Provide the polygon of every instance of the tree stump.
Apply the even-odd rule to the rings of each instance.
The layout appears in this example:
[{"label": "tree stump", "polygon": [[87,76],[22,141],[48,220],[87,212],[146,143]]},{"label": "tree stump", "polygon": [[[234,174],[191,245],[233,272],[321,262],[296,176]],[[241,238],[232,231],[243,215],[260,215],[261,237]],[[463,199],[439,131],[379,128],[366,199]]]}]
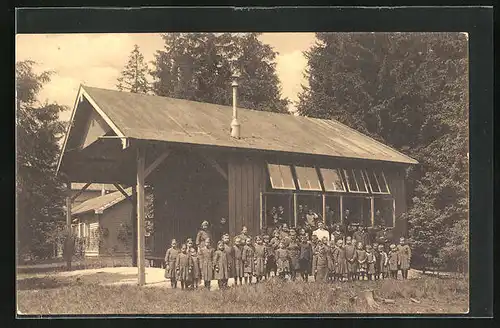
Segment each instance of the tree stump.
[{"label": "tree stump", "polygon": [[365,304],[370,308],[379,308],[379,304],[375,301],[374,297],[374,293],[373,290],[366,290],[358,293],[357,295],[350,297],[350,302],[353,303],[361,304]]}]

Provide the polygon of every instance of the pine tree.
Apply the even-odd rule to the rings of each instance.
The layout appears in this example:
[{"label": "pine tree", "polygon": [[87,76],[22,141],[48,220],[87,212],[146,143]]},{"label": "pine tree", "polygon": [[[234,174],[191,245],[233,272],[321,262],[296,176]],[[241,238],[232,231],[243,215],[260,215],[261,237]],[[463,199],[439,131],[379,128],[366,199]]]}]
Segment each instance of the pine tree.
[{"label": "pine tree", "polygon": [[239,102],[241,107],[279,112],[285,112],[289,100],[280,98],[279,80],[276,74],[275,60],[276,54],[272,48],[258,40],[258,34],[254,33],[247,34],[181,33],[162,35],[166,45],[163,50],[157,51],[154,63],[155,69],[151,72],[155,79],[153,87],[156,94],[171,97],[225,105],[230,105],[232,101],[231,86],[231,76],[236,67],[241,74],[239,81]]},{"label": "pine tree", "polygon": [[136,44],[134,48],[129,57],[128,62],[118,79],[117,89],[121,91],[126,91],[134,93],[146,93],[150,90],[150,86],[148,81],[146,77],[148,73],[148,68],[147,63],[144,62],[144,58],[142,54],[139,49],[139,46]]},{"label": "pine tree", "polygon": [[36,99],[44,84],[50,81],[51,72],[35,73],[33,67],[36,63],[32,61],[16,62],[16,96],[17,100],[16,129],[17,144],[16,155],[17,173],[16,177],[18,252],[19,256],[30,254],[36,257],[49,257],[54,255],[54,246],[64,225],[63,205],[64,195],[63,185],[55,173],[60,150],[58,142],[64,133],[64,123],[59,120],[59,113],[67,108],[54,103],[39,104]]},{"label": "pine tree", "polygon": [[467,45],[466,37],[459,33],[317,33],[317,42],[306,54],[308,65],[306,73],[309,83],[300,94],[298,109],[300,114],[335,119],[400,150],[417,159],[421,164],[408,170],[408,184],[409,210],[404,216],[409,221],[409,233],[415,248],[415,262],[438,262],[443,260],[439,251],[452,241],[461,239],[449,235],[467,222],[468,178],[468,158]]}]

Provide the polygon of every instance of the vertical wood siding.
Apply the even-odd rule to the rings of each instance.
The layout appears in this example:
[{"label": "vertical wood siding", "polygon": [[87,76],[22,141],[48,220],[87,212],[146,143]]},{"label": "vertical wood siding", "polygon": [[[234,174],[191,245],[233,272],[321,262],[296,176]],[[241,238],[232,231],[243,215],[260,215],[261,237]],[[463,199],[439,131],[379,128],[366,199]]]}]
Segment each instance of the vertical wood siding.
[{"label": "vertical wood siding", "polygon": [[405,182],[404,180],[405,176],[405,172],[403,169],[385,170],[387,180],[391,193],[395,199],[395,208],[396,222],[394,230],[394,238],[398,238],[401,236],[407,236],[407,224],[406,220],[401,220],[401,215],[406,212],[407,208],[406,199]]},{"label": "vertical wood siding", "polygon": [[247,226],[250,235],[254,236],[260,233],[260,203],[259,199],[263,184],[264,178],[264,165],[259,161],[241,157],[233,157],[229,162],[229,172],[228,176],[229,188],[229,229],[232,236],[237,235],[243,226]]}]

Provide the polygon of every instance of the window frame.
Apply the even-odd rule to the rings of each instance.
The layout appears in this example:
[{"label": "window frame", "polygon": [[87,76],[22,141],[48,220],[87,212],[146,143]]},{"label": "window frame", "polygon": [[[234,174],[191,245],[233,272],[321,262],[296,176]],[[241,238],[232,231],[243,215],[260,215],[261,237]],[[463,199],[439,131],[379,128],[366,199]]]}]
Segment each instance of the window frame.
[{"label": "window frame", "polygon": [[[292,165],[280,164],[270,163],[266,163],[268,176],[269,177],[269,181],[271,185],[271,189],[278,190],[297,190],[297,185],[294,178],[292,170]],[[281,178],[283,183],[283,187],[276,187],[273,185],[273,181],[270,170],[270,165],[276,166],[279,169]],[[281,172],[281,167],[287,167],[290,171],[291,180],[293,185],[293,188],[285,187],[285,185]]]},{"label": "window frame", "polygon": [[[370,193],[369,192],[369,191],[365,178],[363,174],[362,169],[355,169],[353,168],[349,169],[345,169],[344,167],[343,171],[346,182],[347,189],[349,193],[366,194]],[[363,184],[364,182],[365,187],[365,191],[363,191],[359,190],[359,186],[358,182],[354,173],[354,170],[358,170],[360,174]],[[349,181],[347,173],[348,170],[350,170],[352,174],[352,177],[356,186],[357,190],[352,191],[349,185]]]},{"label": "window frame", "polygon": [[365,169],[364,172],[368,181],[369,186],[371,194],[382,195],[391,195],[391,193],[385,174],[382,169],[378,172],[380,172],[383,179],[384,179],[383,183],[384,183],[387,190],[387,192],[382,191],[381,187],[380,186],[380,181],[377,180],[379,180],[375,174],[375,170],[373,169],[370,170],[380,191],[373,191],[372,183],[371,183],[368,172],[368,169]]},{"label": "window frame", "polygon": [[[346,192],[347,190],[346,185],[343,180],[342,176],[341,169],[337,168],[331,169],[333,168],[321,168],[320,166],[319,171],[321,177],[321,181],[323,182],[324,191],[327,192]],[[333,171],[337,173],[339,180],[342,186],[343,190],[328,190],[325,183],[325,177],[323,173],[325,171]],[[332,180],[332,183],[335,187],[335,185]]]},{"label": "window frame", "polygon": [[[298,189],[301,191],[324,191],[322,185],[322,181],[320,176],[317,171],[316,167],[312,166],[306,166],[294,165],[295,175],[295,176],[297,180]],[[319,189],[313,188],[303,188],[299,174],[297,168],[302,169],[311,170],[309,171],[314,171],[316,179],[317,179]],[[310,181],[312,180],[307,179],[309,186],[311,185]],[[303,172],[306,173],[308,172]]]}]

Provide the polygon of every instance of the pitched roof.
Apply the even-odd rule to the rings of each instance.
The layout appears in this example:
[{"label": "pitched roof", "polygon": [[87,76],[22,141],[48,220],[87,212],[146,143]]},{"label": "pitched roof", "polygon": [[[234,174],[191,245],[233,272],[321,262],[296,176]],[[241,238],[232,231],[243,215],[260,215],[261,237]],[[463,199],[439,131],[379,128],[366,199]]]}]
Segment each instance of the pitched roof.
[{"label": "pitched roof", "polygon": [[[72,215],[76,215],[93,211],[98,214],[124,200],[125,200],[125,197],[120,191],[89,199],[76,206],[72,210]],[[131,188],[128,188],[124,190],[129,196],[133,193]]]},{"label": "pitched roof", "polygon": [[[93,183],[87,187],[86,190],[93,191],[101,191],[104,185],[104,189],[108,191],[115,191],[118,189],[112,184],[105,184]],[[72,190],[80,190],[87,184],[85,183],[72,183],[71,186]]]},{"label": "pitched roof", "polygon": [[119,135],[142,140],[152,140],[236,148],[265,150],[361,159],[375,160],[411,164],[417,164],[418,162],[396,150],[334,120],[328,120],[238,108],[238,116],[241,126],[241,139],[231,138],[229,130],[232,116],[232,107],[165,97],[122,92],[82,86],[91,101],[99,107],[99,111],[105,114],[105,119],[113,124]]}]

